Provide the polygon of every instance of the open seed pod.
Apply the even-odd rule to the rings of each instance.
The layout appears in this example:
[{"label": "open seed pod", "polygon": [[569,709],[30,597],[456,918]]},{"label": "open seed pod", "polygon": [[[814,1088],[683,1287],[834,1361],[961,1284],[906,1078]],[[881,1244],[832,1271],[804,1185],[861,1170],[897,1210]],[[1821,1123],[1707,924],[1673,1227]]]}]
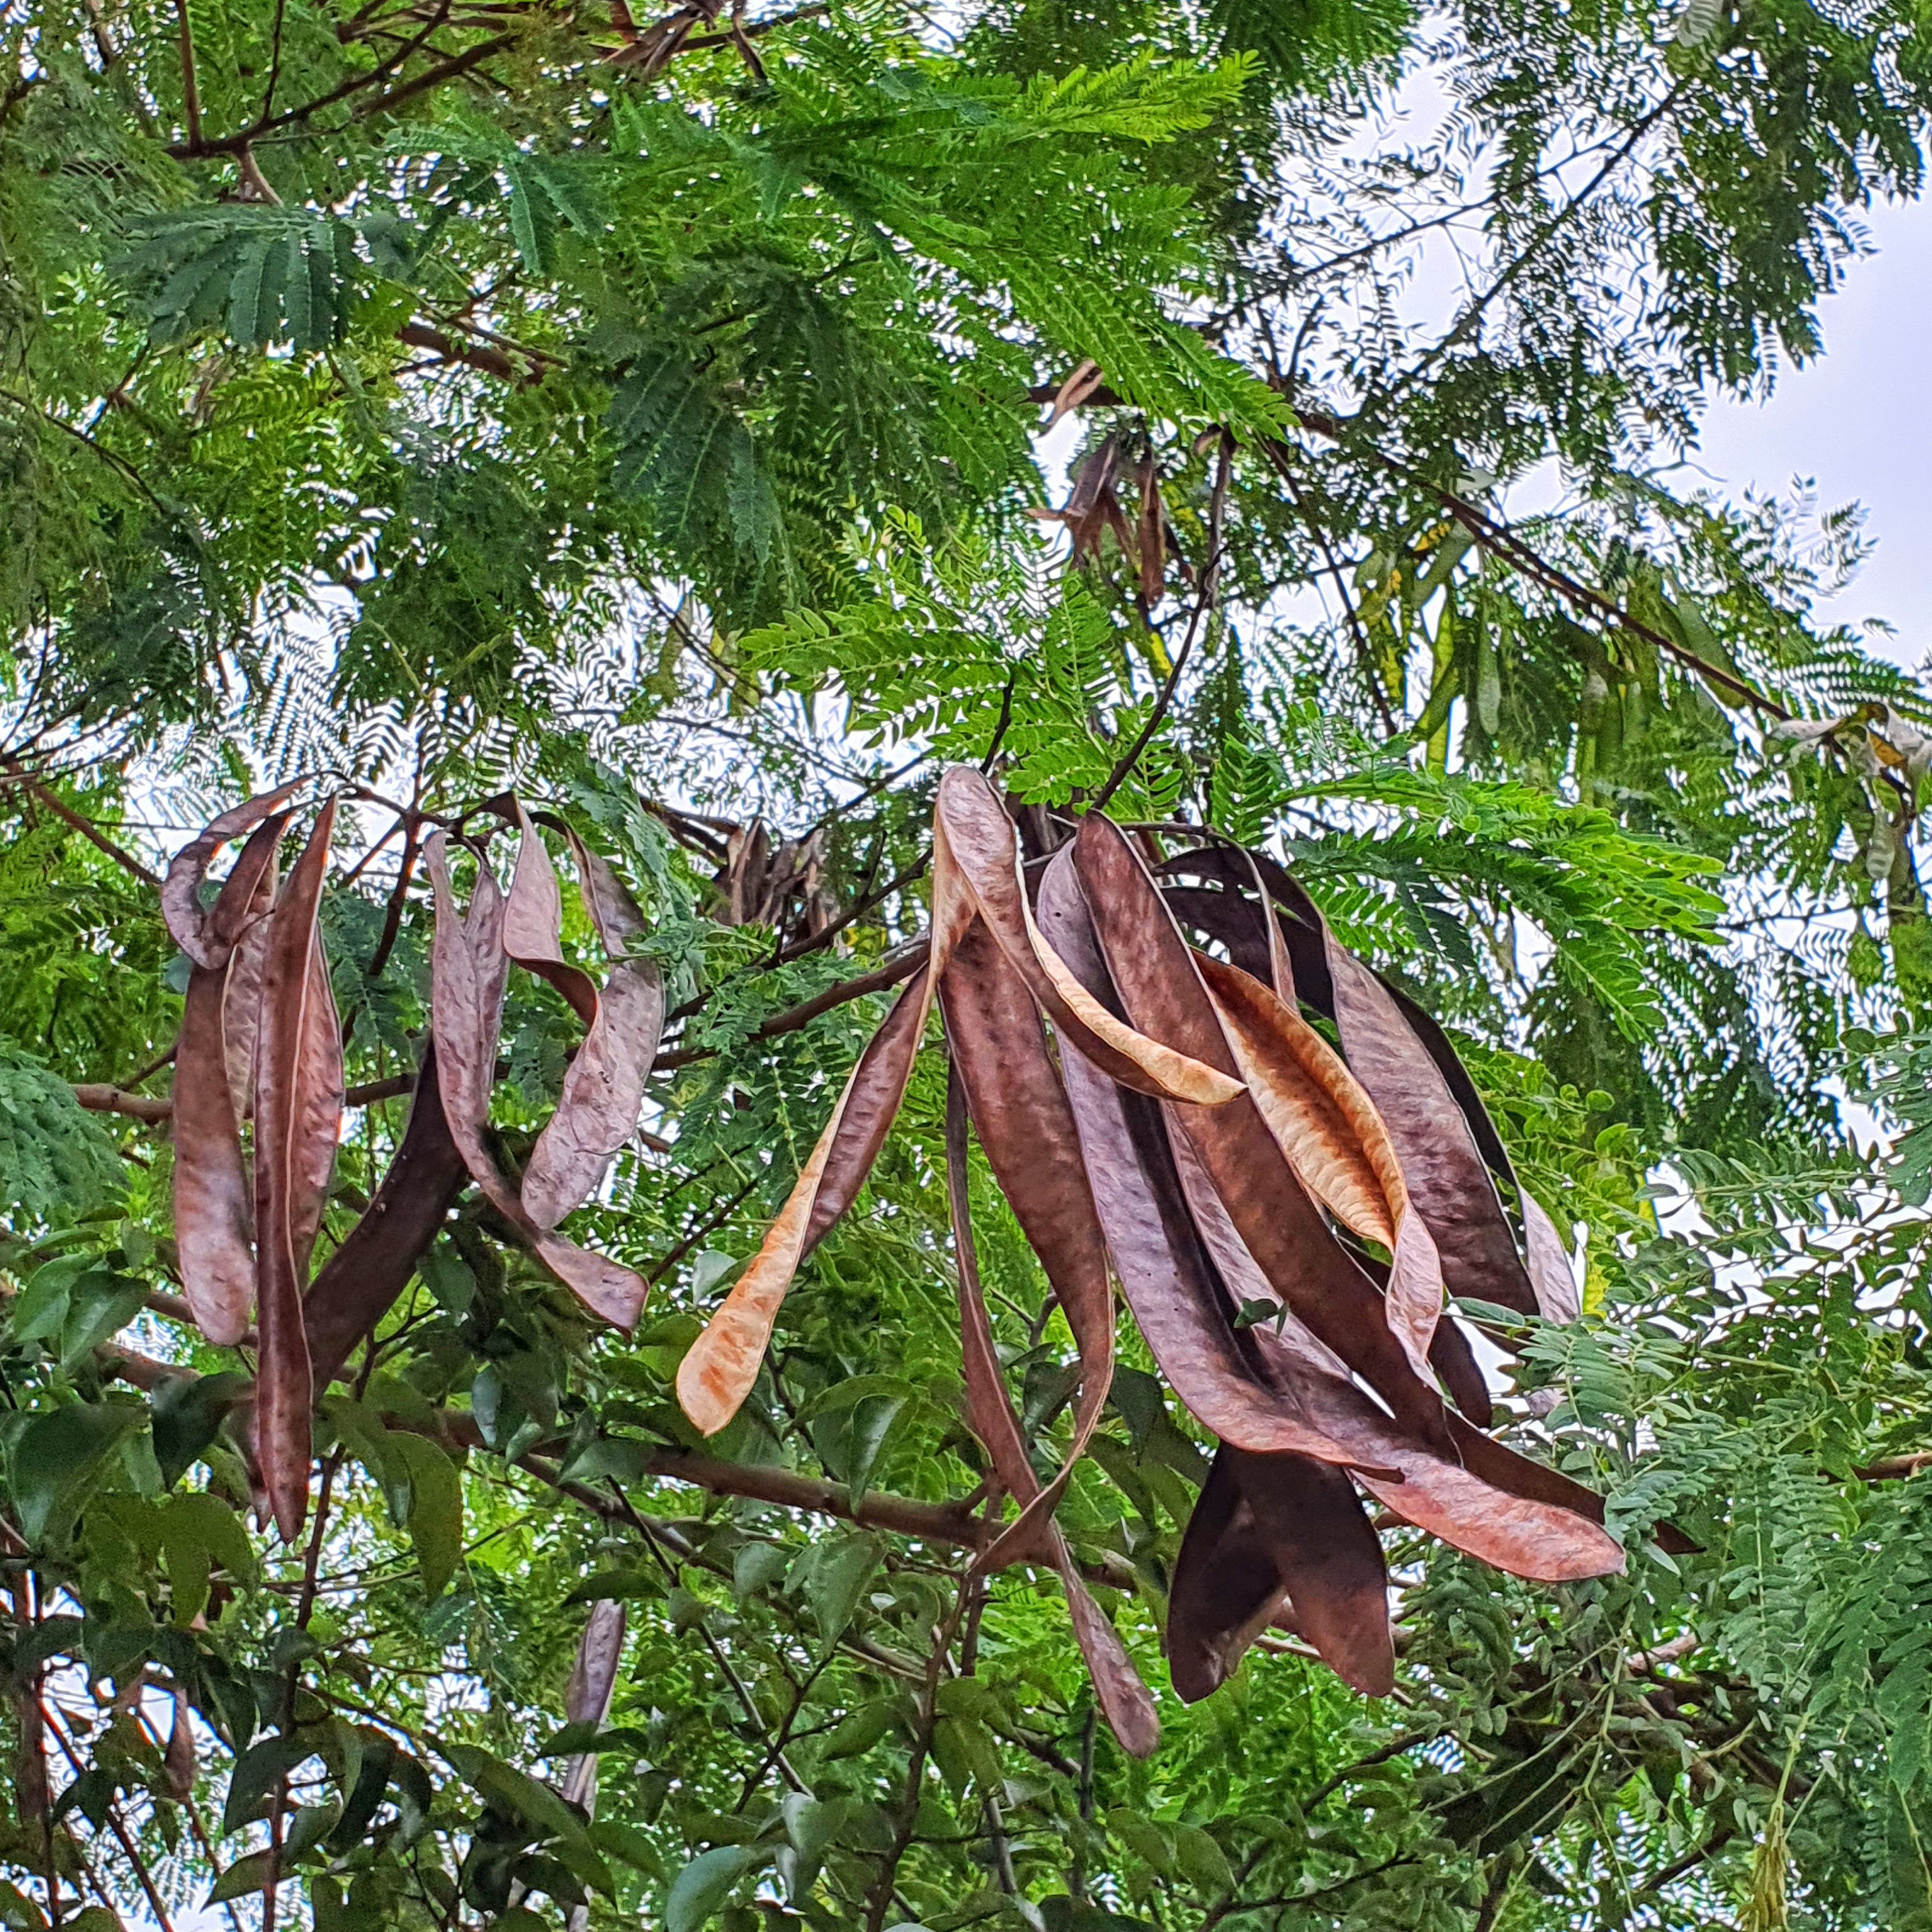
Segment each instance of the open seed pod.
[{"label": "open seed pod", "polygon": [[[310,1280],[344,1106],[341,1041],[318,923],[337,804],[325,800],[287,880],[277,890],[275,854],[291,822],[292,784],[250,800],[216,819],[175,859],[161,892],[164,916],[191,964],[174,1063],[175,1215],[184,1294],[211,1342],[239,1342],[253,1310],[258,1335],[252,1447],[262,1500],[286,1539],[299,1533],[308,1503],[313,1400],[405,1288],[466,1180],[472,1178],[540,1260],[598,1316],[627,1328],[637,1320],[646,1286],[634,1272],[557,1235],[556,1222],[593,1193],[618,1150],[634,1132],[662,1022],[662,992],[655,967],[628,954],[644,922],[608,866],[566,829],[587,911],[612,964],[602,988],[560,952],[561,903],[554,872],[533,824],[514,799],[494,802],[521,838],[507,898],[482,856],[468,917],[454,911],[442,832],[424,848],[436,896],[430,1030],[404,1136],[370,1204]],[[505,1174],[486,1131],[507,972],[513,960],[554,983],[586,1024],[558,1100],[520,1178]],[[208,866],[224,844],[247,840],[208,910],[200,903]]]},{"label": "open seed pod", "polygon": [[[1561,1240],[1525,1194],[1520,1244],[1492,1175],[1514,1186],[1499,1139],[1441,1030],[1339,945],[1294,882],[1274,862],[1215,844],[1152,871],[1121,829],[1093,814],[1029,884],[1011,820],[984,776],[955,767],[938,790],[931,952],[861,1057],[784,1209],[680,1366],[678,1394],[693,1423],[713,1433],[731,1420],[754,1382],[784,1293],[800,1263],[854,1200],[886,1136],[936,1000],[952,1067],[946,1136],[969,1418],[1000,1486],[1018,1506],[981,1562],[1043,1561],[1059,1569],[1105,1714],[1130,1750],[1151,1748],[1152,1702],[1076,1572],[1051,1513],[1100,1417],[1112,1371],[1114,1283],[1175,1394],[1222,1446],[1184,1541],[1170,1594],[1167,1647],[1176,1690],[1196,1699],[1224,1682],[1256,1634],[1286,1613],[1336,1672],[1365,1693],[1387,1692],[1394,1670],[1382,1552],[1359,1491],[1407,1523],[1510,1574],[1552,1583],[1618,1571],[1624,1560],[1592,1492],[1487,1435],[1492,1406],[1468,1340],[1444,1310],[1447,1294],[1567,1317],[1576,1307]],[[1043,1484],[1029,1461],[980,1296],[965,1197],[968,1122],[1073,1331],[1081,1376],[1068,1465]],[[1340,1055],[1302,1015],[1303,1004],[1338,1028]],[[1196,950],[1184,925],[1223,947],[1227,961]]]}]

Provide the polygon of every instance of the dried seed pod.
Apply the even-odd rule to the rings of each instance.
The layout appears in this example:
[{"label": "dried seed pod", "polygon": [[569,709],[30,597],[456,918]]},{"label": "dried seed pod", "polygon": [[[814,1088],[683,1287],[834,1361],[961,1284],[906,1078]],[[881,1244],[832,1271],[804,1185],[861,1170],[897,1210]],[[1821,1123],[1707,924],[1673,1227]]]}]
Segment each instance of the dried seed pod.
[{"label": "dried seed pod", "polygon": [[[562,962],[558,951],[560,912],[554,874],[526,815],[524,840],[506,910],[506,944],[514,958],[550,978],[587,1022],[586,1036],[566,1069],[556,1106],[533,1147],[520,1184],[523,1204],[538,1226],[550,1228],[596,1192],[618,1151],[634,1135],[664,1024],[662,977],[652,962],[628,957],[629,941],[644,930],[644,921],[616,875],[566,829],[578,871],[581,896],[613,964],[603,988]],[[530,863],[543,897],[544,964],[518,951],[518,887]]]},{"label": "dried seed pod", "polygon": [[236,942],[251,919],[265,930],[263,892],[272,894],[274,853],[287,818],[275,814],[253,833],[200,931],[206,950],[219,964],[191,964],[176,1051],[172,1123],[176,1152],[172,1199],[183,1291],[202,1334],[217,1346],[233,1346],[245,1329],[256,1291],[252,1191],[242,1152],[224,1025],[227,995],[240,955]]},{"label": "dried seed pod", "polygon": [[305,1516],[310,1456],[311,1370],[302,1304],[307,1268],[334,1156],[342,1102],[341,1041],[320,952],[317,919],[336,808],[333,800],[325,806],[274,911],[264,968],[256,1066],[255,1186],[259,1347],[253,1444],[266,1495],[284,1540],[298,1536]]},{"label": "dried seed pod", "polygon": [[444,1114],[450,1135],[472,1179],[541,1261],[592,1312],[623,1329],[634,1326],[645,1299],[646,1284],[632,1270],[566,1240],[538,1225],[525,1209],[519,1191],[500,1168],[488,1138],[488,1109],[509,958],[503,946],[505,899],[488,865],[481,866],[467,917],[456,914],[450,883],[445,836],[439,832],[424,846],[436,910],[431,949],[431,1028]]},{"label": "dried seed pod", "polygon": [[963,935],[940,983],[940,1000],[954,1069],[990,1167],[1047,1277],[1075,1340],[1082,1379],[1066,1464],[988,1553],[986,1562],[996,1566],[1026,1546],[1032,1526],[1051,1514],[1100,1420],[1112,1378],[1114,1310],[1106,1246],[1082,1157],[1073,1118],[1030,994],[980,921]]},{"label": "dried seed pod", "polygon": [[756,1380],[780,1306],[800,1263],[850,1203],[868,1175],[902,1099],[930,1006],[933,970],[929,965],[905,984],[879,1030],[860,1057],[794,1190],[757,1252],[680,1364],[676,1380],[678,1399],[687,1417],[704,1433],[714,1434],[729,1424]]},{"label": "dried seed pod", "polygon": [[1088,1592],[1062,1534],[1049,1515],[1058,1490],[1043,1488],[1034,1472],[1000,1370],[979,1278],[966,1187],[966,1094],[956,1069],[949,1078],[946,1123],[947,1186],[957,1266],[969,1421],[989,1454],[1000,1483],[1022,1505],[1022,1516],[979,1559],[985,1568],[1036,1555],[1035,1544],[1043,1543],[1045,1558],[1060,1572],[1077,1642],[1087,1664],[1102,1713],[1122,1747],[1136,1756],[1148,1756],[1159,1742],[1159,1725],[1152,1699],[1118,1634]]},{"label": "dried seed pod", "polygon": [[453,1207],[469,1175],[446,1121],[433,1042],[425,1048],[404,1133],[369,1207],[320,1269],[304,1297],[304,1312],[316,1389],[325,1388],[356,1346],[400,1297]]}]

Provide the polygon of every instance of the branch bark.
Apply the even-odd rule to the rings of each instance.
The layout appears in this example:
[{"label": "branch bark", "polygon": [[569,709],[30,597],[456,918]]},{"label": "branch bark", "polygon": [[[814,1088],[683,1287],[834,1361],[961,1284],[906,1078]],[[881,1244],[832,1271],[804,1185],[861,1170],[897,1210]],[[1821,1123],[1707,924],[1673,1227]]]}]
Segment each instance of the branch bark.
[{"label": "branch bark", "polygon": [[[854,999],[895,987],[909,978],[926,963],[929,950],[929,938],[924,935],[887,955],[884,964],[872,973],[843,982],[765,1021],[748,1037],[752,1040],[772,1038],[799,1030],[822,1014]],[[716,1048],[676,1048],[659,1054],[654,1064],[657,1070],[670,1070],[716,1057]]]},{"label": "branch bark", "polygon": [[159,890],[160,877],[107,836],[98,826],[67,805],[43,782],[16,764],[9,764],[6,776],[23,785],[30,795],[129,873],[152,888]]},{"label": "branch bark", "polygon": [[[520,373],[507,353],[485,344],[462,343],[442,330],[425,322],[412,322],[398,330],[398,338],[407,345],[427,350],[446,362],[461,364],[508,381],[520,380]],[[528,372],[523,373],[520,380],[535,380]]]}]

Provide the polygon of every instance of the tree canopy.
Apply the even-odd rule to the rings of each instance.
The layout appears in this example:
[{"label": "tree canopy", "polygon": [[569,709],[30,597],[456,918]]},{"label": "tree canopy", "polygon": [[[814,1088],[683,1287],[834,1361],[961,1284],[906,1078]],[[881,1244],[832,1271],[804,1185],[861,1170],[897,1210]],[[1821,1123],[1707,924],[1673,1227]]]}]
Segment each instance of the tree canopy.
[{"label": "tree canopy", "polygon": [[1932,1928],[1932,1394],[1924,1204],[1932,1191],[1932,929],[1917,860],[1932,692],[1820,610],[1863,552],[1856,512],[1724,494],[1689,466],[1702,410],[1819,352],[1818,306],[1862,252],[1861,209],[1921,190],[1932,26],[1904,0],[1684,0],[1682,5],[1129,0],[627,7],[622,0],[11,0],[0,18],[0,1640],[14,1776],[0,1824],[0,1923],[11,1927],[839,1928],[1552,1932],[1562,1927]]}]

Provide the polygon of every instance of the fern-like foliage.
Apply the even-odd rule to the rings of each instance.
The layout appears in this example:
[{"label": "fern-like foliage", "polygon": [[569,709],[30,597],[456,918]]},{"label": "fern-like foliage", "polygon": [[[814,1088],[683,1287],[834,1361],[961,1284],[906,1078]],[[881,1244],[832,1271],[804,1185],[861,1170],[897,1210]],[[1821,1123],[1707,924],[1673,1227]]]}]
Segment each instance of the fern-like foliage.
[{"label": "fern-like foliage", "polygon": [[15,1233],[25,1233],[37,1226],[62,1225],[118,1200],[125,1188],[117,1148],[95,1118],[76,1106],[70,1086],[44,1065],[13,1048],[0,1046],[0,1206]]},{"label": "fern-like foliage", "polygon": [[308,210],[238,204],[185,211],[151,221],[116,265],[160,345],[219,327],[238,344],[255,346],[284,342],[304,352],[328,346],[344,338],[355,305],[358,270],[356,230],[349,222]]}]

